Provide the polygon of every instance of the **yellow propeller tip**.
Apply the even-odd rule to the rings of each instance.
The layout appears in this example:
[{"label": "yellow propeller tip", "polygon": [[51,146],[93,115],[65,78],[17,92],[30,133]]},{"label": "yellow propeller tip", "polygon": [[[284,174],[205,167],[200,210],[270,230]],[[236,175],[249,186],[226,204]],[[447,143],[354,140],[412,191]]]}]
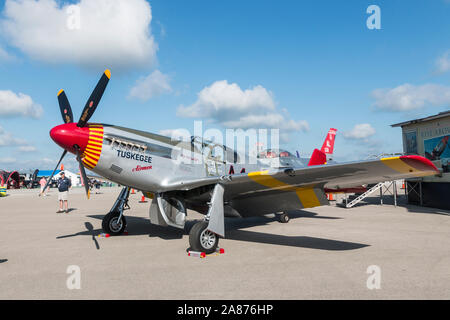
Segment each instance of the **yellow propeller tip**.
[{"label": "yellow propeller tip", "polygon": [[58,96],[65,90],[62,89],[58,92],[57,96]]},{"label": "yellow propeller tip", "polygon": [[111,73],[109,69],[106,69],[104,73],[105,73],[105,74],[108,78],[109,80],[111,76]]}]

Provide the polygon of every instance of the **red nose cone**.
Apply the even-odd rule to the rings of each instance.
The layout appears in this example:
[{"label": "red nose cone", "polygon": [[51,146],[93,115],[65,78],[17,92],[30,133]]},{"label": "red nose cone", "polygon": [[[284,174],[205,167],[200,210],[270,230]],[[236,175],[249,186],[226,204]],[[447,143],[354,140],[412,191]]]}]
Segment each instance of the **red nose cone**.
[{"label": "red nose cone", "polygon": [[72,153],[76,154],[75,145],[77,145],[80,149],[80,153],[83,153],[85,149],[89,139],[89,131],[88,127],[77,127],[77,123],[67,123],[55,127],[50,131],[50,135],[53,140],[61,147],[66,150]]}]

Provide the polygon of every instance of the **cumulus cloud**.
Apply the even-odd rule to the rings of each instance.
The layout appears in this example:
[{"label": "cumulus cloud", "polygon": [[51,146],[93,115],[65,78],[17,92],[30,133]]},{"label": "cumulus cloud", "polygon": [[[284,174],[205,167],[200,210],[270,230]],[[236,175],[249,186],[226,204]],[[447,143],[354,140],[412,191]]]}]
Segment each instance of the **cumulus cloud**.
[{"label": "cumulus cloud", "polygon": [[129,97],[132,98],[136,98],[142,101],[146,101],[154,97],[160,96],[160,95],[172,92],[172,89],[170,85],[170,80],[169,76],[162,73],[158,70],[156,70],[146,77],[143,77],[137,80],[135,86],[130,90]]},{"label": "cumulus cloud", "polygon": [[372,92],[372,96],[376,99],[374,105],[378,109],[393,111],[407,111],[419,109],[429,106],[444,106],[450,104],[450,87],[436,84],[426,84],[417,86],[409,84],[404,84],[392,89],[377,89]]},{"label": "cumulus cloud", "polygon": [[4,49],[1,46],[0,48],[0,63],[3,62],[7,62],[14,61],[15,59],[15,57],[10,54]]},{"label": "cumulus cloud", "polygon": [[14,137],[11,133],[7,132],[0,126],[0,147],[15,146],[22,146],[27,144],[28,143],[24,140],[19,138]]},{"label": "cumulus cloud", "polygon": [[81,0],[75,4],[58,3],[54,0],[7,0],[2,13],[4,18],[0,21],[0,26],[3,35],[11,46],[16,47],[31,58],[48,63],[72,63],[87,67],[121,69],[144,67],[152,66],[155,62],[157,47],[150,29],[152,14],[150,4],[144,0]]},{"label": "cumulus cloud", "polygon": [[3,164],[11,164],[16,163],[17,160],[15,158],[9,157],[3,157],[5,158],[0,158],[0,163]]},{"label": "cumulus cloud", "polygon": [[[263,87],[259,85],[247,90],[243,90],[235,83],[230,84],[225,80],[214,82],[212,85],[201,90],[195,103],[187,107],[181,106],[178,109],[177,114],[184,117],[213,117],[218,118],[224,116],[230,112],[242,114],[260,110],[260,111],[275,110],[275,104],[272,97],[272,94]],[[230,118],[234,117],[230,114]]]},{"label": "cumulus cloud", "polygon": [[20,93],[17,94],[9,90],[0,90],[0,117],[20,117],[18,116],[34,118],[40,118],[43,112],[43,108],[39,105],[33,102],[32,98],[26,94]]},{"label": "cumulus cloud", "polygon": [[241,128],[243,129],[267,127],[268,128],[277,128],[288,131],[309,131],[309,125],[307,121],[303,120],[299,121],[295,121],[291,119],[287,120],[284,116],[278,113],[269,113],[261,115],[256,114],[254,115],[252,114],[244,116],[236,120],[224,121],[223,125],[230,128]]},{"label": "cumulus cloud", "polygon": [[367,123],[363,123],[365,124],[356,124],[352,130],[344,132],[343,134],[344,138],[354,140],[366,140],[370,137],[374,135],[376,132],[374,128],[369,124]]},{"label": "cumulus cloud", "polygon": [[436,72],[439,73],[445,73],[449,71],[450,71],[450,51],[448,51],[445,53],[436,60],[435,64]]},{"label": "cumulus cloud", "polygon": [[240,128],[244,129],[255,128],[276,128],[287,131],[307,131],[309,128],[307,121],[296,121],[285,118],[287,116],[278,111],[272,93],[260,85],[255,86],[249,89],[243,90],[235,83],[230,84],[225,80],[215,82],[199,91],[197,100],[192,105],[186,106],[181,105],[177,111],[177,115],[182,117],[199,118],[205,118],[229,128]]},{"label": "cumulus cloud", "polygon": [[37,151],[37,148],[33,146],[21,146],[17,148],[18,151],[23,152],[33,152]]}]

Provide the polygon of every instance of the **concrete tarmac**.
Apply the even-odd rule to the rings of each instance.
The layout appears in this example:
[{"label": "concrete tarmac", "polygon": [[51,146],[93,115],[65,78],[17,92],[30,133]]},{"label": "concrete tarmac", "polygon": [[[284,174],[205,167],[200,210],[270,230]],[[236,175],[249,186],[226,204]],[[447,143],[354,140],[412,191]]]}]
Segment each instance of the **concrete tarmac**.
[{"label": "concrete tarmac", "polygon": [[[149,203],[139,203],[142,194],[130,195],[131,210],[126,211],[129,235],[99,239],[102,217],[112,207],[120,188],[102,188],[100,194],[93,193],[90,200],[86,200],[83,189],[74,187],[69,196],[70,213],[58,213],[57,193],[53,188],[47,197],[38,197],[38,190],[8,190],[8,196],[0,199],[0,299],[297,299],[450,299],[450,212],[404,204],[404,196],[399,198],[400,207],[393,207],[391,198],[385,197],[385,206],[377,205],[378,197],[369,199],[372,203],[348,209],[332,206],[314,208],[290,213],[291,221],[286,224],[278,223],[275,218],[226,219],[226,238],[220,240],[219,246],[225,249],[225,254],[203,258],[187,257],[188,233],[179,230],[154,226],[148,220]],[[79,267],[80,289],[69,289],[75,282],[70,281],[77,273],[71,273]],[[188,220],[201,219],[201,215],[189,211]]]}]

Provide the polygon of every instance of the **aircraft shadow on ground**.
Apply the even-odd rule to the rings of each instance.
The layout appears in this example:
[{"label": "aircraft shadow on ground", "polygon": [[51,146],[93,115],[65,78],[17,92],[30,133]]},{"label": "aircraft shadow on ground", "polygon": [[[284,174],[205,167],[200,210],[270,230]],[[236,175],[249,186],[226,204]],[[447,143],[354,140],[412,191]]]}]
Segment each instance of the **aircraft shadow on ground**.
[{"label": "aircraft shadow on ground", "polygon": [[0,264],[3,263],[7,262],[9,260],[7,259],[0,259]]},{"label": "aircraft shadow on ground", "polygon": [[[243,218],[225,218],[226,239],[286,246],[311,248],[325,250],[350,250],[362,248],[369,245],[357,243],[303,236],[288,236],[266,233],[244,230],[239,230],[253,227],[267,225],[276,222],[277,218],[270,218],[264,216]],[[192,226],[200,220],[187,220],[183,231],[172,227],[164,227],[151,224],[147,218],[126,216],[127,224],[128,236],[134,236],[147,235],[151,238],[156,237],[166,240],[171,240],[180,239],[189,233]],[[57,239],[67,238],[77,236],[91,236],[98,250],[99,246],[95,236],[103,232],[102,229],[94,229],[91,223],[85,222],[86,231],[81,231],[74,234],[58,236]],[[291,219],[307,218],[322,219],[342,219],[338,217],[319,216],[315,213],[302,210],[297,211],[290,211],[289,215]],[[102,220],[105,215],[90,215],[86,217]]]},{"label": "aircraft shadow on ground", "polygon": [[436,208],[422,206],[410,204],[407,204],[406,207],[409,212],[418,213],[432,214],[436,214],[450,216],[450,210],[448,210]]},{"label": "aircraft shadow on ground", "polygon": [[[277,245],[308,248],[324,250],[352,250],[370,246],[365,244],[349,242],[305,236],[289,236],[245,230],[239,230],[254,226],[259,226],[271,223],[278,220],[276,218],[256,217],[244,219],[226,219],[226,238],[233,240],[268,244]],[[319,216],[315,213],[302,210],[297,211],[290,211],[288,216],[292,219],[303,218],[328,219],[342,219],[339,217],[335,217]]]}]

